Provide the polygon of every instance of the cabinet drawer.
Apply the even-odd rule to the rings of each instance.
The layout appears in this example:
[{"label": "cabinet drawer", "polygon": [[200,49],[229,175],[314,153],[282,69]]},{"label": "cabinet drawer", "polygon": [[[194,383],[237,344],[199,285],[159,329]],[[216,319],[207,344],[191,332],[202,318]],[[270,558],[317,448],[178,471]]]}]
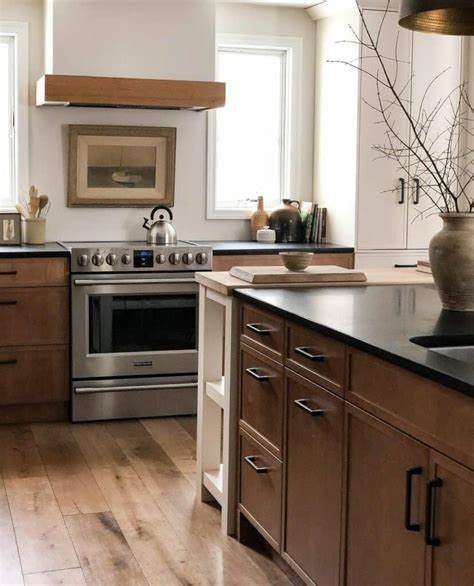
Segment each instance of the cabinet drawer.
[{"label": "cabinet drawer", "polygon": [[345,355],[345,344],[299,326],[288,324],[287,329],[287,347],[285,364],[290,368],[319,384],[325,388],[340,395],[343,395]]},{"label": "cabinet drawer", "polygon": [[69,336],[69,290],[65,287],[46,287],[35,289],[0,289],[0,347],[22,345],[67,344]]},{"label": "cabinet drawer", "polygon": [[348,352],[348,382],[346,398],[350,402],[466,465],[474,469],[474,401],[465,395],[361,352],[351,349]]},{"label": "cabinet drawer", "polygon": [[25,287],[48,286],[63,286],[68,285],[69,267],[69,263],[68,259],[62,258],[40,258],[26,259],[23,258],[19,259],[0,259],[0,289],[6,287]]},{"label": "cabinet drawer", "polygon": [[0,405],[6,405],[54,402],[66,402],[69,398],[69,350],[68,346],[50,346],[35,348],[31,347],[13,348],[0,348]]},{"label": "cabinet drawer", "polygon": [[242,319],[241,328],[242,340],[277,360],[282,361],[283,357],[284,335],[284,320],[270,313],[252,306],[244,305],[242,309]]},{"label": "cabinet drawer", "polygon": [[240,415],[241,425],[277,456],[281,458],[282,444],[283,410],[283,392],[284,378],[283,367],[255,351],[248,349],[243,345],[241,351],[241,390]]},{"label": "cabinet drawer", "polygon": [[239,501],[241,510],[274,547],[279,550],[281,534],[281,505],[282,465],[280,461],[269,453],[265,448],[241,431],[240,436],[240,496]]}]

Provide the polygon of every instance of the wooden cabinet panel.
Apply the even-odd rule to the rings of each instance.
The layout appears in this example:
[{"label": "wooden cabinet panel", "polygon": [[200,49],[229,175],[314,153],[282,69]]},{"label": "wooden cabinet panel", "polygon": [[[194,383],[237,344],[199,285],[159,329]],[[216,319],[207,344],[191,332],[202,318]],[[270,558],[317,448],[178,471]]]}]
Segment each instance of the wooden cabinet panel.
[{"label": "wooden cabinet panel", "polygon": [[68,286],[69,266],[69,260],[65,258],[14,258],[10,259],[0,259],[0,288],[11,287],[30,287],[53,286]]},{"label": "wooden cabinet panel", "polygon": [[[311,581],[319,585],[338,585],[341,526],[342,491],[343,400],[301,377],[287,370],[287,410],[286,481],[286,507],[283,551]],[[314,410],[322,410],[321,414],[314,413]]]},{"label": "wooden cabinet panel", "polygon": [[284,319],[253,306],[244,305],[242,309],[241,333],[243,341],[258,349],[260,351],[267,354],[276,360],[283,361],[284,335]]},{"label": "wooden cabinet panel", "polygon": [[64,344],[68,342],[69,336],[69,289],[64,287],[45,287],[36,289],[0,289],[0,346],[27,346],[49,344]]},{"label": "wooden cabinet panel", "polygon": [[21,347],[0,349],[0,406],[54,402],[64,402],[69,400],[69,346],[44,346],[42,347]]},{"label": "wooden cabinet panel", "polygon": [[287,326],[286,358],[286,365],[328,389],[338,394],[343,395],[345,357],[345,345],[337,341],[302,327],[291,324]]},{"label": "wooden cabinet panel", "polygon": [[239,508],[253,523],[256,528],[266,537],[273,547],[279,549],[281,534],[281,493],[282,479],[281,462],[269,453],[266,449],[243,432],[240,434],[240,489]]},{"label": "wooden cabinet panel", "polygon": [[348,379],[346,397],[349,401],[419,439],[427,444],[468,466],[474,469],[474,404],[471,398],[447,388],[369,355],[349,348]]},{"label": "wooden cabinet panel", "polygon": [[[345,559],[344,584],[348,586],[423,586],[425,574],[425,547],[423,529],[425,483],[428,477],[429,455],[428,448],[389,426],[353,407],[346,405],[345,458],[345,487],[346,495],[345,518]],[[407,530],[405,522],[421,525],[417,530]],[[408,485],[411,489],[411,504],[407,507]]]},{"label": "wooden cabinet panel", "polygon": [[[234,266],[282,266],[283,263],[279,254],[257,255],[235,255],[213,256],[213,271],[228,271]],[[327,254],[314,254],[311,265],[317,265],[322,266],[333,265],[351,269],[354,268],[354,253],[329,253]]]},{"label": "wooden cabinet panel", "polygon": [[241,353],[241,391],[240,414],[241,426],[254,435],[272,452],[281,458],[283,427],[283,386],[284,382],[283,367],[264,356],[254,351],[247,351],[243,345]]},{"label": "wooden cabinet panel", "polygon": [[431,451],[431,469],[430,480],[438,480],[439,487],[433,486],[433,512],[430,538],[439,538],[439,546],[434,546],[429,548],[427,559],[427,584],[434,586],[472,586],[474,582],[474,472],[433,451]]}]

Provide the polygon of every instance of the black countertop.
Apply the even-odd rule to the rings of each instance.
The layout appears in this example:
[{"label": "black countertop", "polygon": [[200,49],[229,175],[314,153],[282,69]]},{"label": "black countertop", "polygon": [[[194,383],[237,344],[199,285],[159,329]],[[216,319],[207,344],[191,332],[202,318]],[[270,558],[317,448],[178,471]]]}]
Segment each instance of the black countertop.
[{"label": "black countertop", "polygon": [[392,363],[461,392],[474,398],[474,364],[467,364],[434,352],[410,342],[411,337],[426,336],[466,336],[472,344],[474,336],[474,313],[451,312],[443,311],[436,291],[432,285],[413,286],[384,286],[306,289],[238,289],[233,292],[236,297],[260,306]]},{"label": "black countertop", "polygon": [[54,242],[50,242],[43,245],[33,245],[25,244],[18,246],[0,246],[0,259],[4,258],[53,257],[63,257],[68,258],[70,254],[69,251],[59,244]]},{"label": "black countertop", "polygon": [[312,252],[316,254],[343,253],[354,253],[354,248],[328,243],[317,244],[311,243],[279,243],[269,244],[252,241],[215,241],[208,240],[204,241],[193,241],[199,244],[208,245],[212,246],[214,256],[269,254],[275,254],[286,251],[297,251]]}]

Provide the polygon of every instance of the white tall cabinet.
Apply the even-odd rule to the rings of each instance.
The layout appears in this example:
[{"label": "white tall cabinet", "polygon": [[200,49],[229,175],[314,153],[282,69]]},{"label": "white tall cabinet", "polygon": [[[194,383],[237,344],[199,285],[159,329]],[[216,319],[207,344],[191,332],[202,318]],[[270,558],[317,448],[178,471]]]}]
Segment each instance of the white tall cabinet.
[{"label": "white tall cabinet", "polygon": [[[396,162],[380,156],[372,146],[387,144],[385,125],[380,123],[380,115],[370,106],[379,103],[377,84],[373,78],[337,61],[356,62],[359,55],[364,58],[363,67],[376,76],[380,67],[370,52],[354,43],[340,42],[353,39],[349,26],[366,38],[357,10],[350,6],[346,9],[331,9],[337,2],[327,1],[324,8],[309,9],[309,13],[316,21],[316,36],[317,42],[316,69],[315,178],[315,201],[328,208],[328,237],[331,241],[355,245],[357,267],[409,265],[426,256],[430,238],[441,228],[441,221],[433,210],[424,212],[431,204],[426,197],[417,197],[416,166],[410,175],[400,169]],[[390,74],[394,74],[396,65],[391,59],[398,53],[397,90],[402,91],[407,105],[418,112],[422,99],[427,112],[461,83],[463,67],[463,42],[461,38],[410,32],[398,26],[398,11],[386,14],[379,43],[382,54],[389,58],[386,62]],[[370,31],[377,35],[384,11],[379,2],[367,0],[364,16]],[[409,123],[400,110],[392,108],[391,119],[402,139],[410,142],[413,136]],[[449,103],[433,125],[430,132],[433,138],[446,127]],[[380,99],[385,103],[393,98],[379,83]],[[444,71],[426,96],[425,91],[429,84]]]}]

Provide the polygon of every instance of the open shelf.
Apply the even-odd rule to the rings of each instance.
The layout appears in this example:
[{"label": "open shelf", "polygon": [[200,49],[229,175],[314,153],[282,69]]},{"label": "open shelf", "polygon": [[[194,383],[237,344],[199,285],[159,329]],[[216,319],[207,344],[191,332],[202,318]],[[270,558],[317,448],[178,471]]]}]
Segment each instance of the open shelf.
[{"label": "open shelf", "polygon": [[216,500],[222,507],[223,497],[223,464],[220,464],[219,469],[206,472],[203,473],[203,484]]},{"label": "open shelf", "polygon": [[220,381],[212,381],[206,382],[206,395],[210,398],[224,410],[224,384],[225,380],[223,375]]}]

